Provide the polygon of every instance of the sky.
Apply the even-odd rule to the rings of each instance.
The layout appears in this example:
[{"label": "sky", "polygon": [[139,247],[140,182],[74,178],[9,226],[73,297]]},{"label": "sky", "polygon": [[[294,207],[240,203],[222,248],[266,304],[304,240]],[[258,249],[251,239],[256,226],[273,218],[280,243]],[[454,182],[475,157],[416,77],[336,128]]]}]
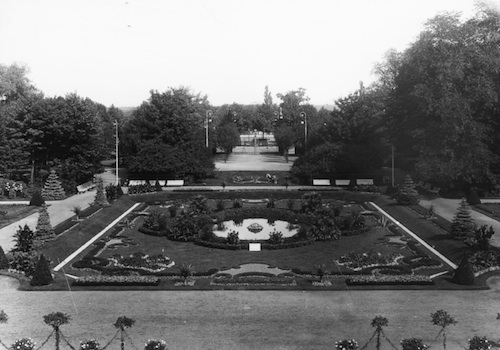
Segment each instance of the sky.
[{"label": "sky", "polygon": [[473,0],[160,0],[0,0],[0,64],[7,65],[15,63],[28,66],[30,81],[48,97],[77,93],[107,106],[126,107],[138,106],[149,98],[151,89],[161,91],[182,86],[207,96],[212,105],[263,103],[265,85],[269,87],[275,102],[279,102],[276,94],[304,88],[311,103],[316,105],[331,104],[359,88],[360,80],[367,86],[376,79],[373,70],[375,63],[382,62],[388,49],[404,50],[417,39],[427,20],[442,12],[460,12],[466,20],[476,12]]}]

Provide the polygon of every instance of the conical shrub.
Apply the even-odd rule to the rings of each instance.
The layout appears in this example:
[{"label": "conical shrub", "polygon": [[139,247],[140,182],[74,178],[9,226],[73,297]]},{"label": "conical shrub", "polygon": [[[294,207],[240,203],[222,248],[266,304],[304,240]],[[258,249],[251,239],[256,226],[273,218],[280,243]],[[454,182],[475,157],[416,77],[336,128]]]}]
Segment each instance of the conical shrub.
[{"label": "conical shrub", "polygon": [[39,259],[34,271],[33,276],[30,282],[30,285],[35,286],[39,286],[48,285],[53,283],[53,279],[52,275],[50,271],[49,264],[45,258],[43,254],[42,254]]},{"label": "conical shrub", "polygon": [[41,193],[42,197],[46,200],[61,200],[65,198],[65,192],[61,184],[55,171],[51,170],[49,175],[46,181]]},{"label": "conical shrub", "polygon": [[40,210],[36,228],[34,236],[34,240],[40,242],[44,242],[55,238],[55,233],[53,228],[50,222],[50,217],[46,206],[43,206]]},{"label": "conical shrub", "polygon": [[102,207],[109,206],[109,203],[106,197],[104,186],[102,178],[98,177],[97,176],[96,183],[96,193],[95,198],[93,204]]},{"label": "conical shrub", "polygon": [[415,185],[410,175],[405,175],[405,182],[403,186],[399,190],[395,197],[399,205],[414,205],[418,203],[418,193],[416,189],[415,190]]},{"label": "conical shrub", "polygon": [[0,269],[7,269],[11,266],[9,266],[9,262],[2,247],[0,245]]},{"label": "conical shrub", "polygon": [[45,201],[40,192],[38,190],[34,192],[31,198],[29,205],[32,206],[43,206],[45,203]]},{"label": "conical shrub", "polygon": [[472,187],[467,193],[466,199],[468,204],[471,205],[477,205],[481,204],[481,201],[476,191]]},{"label": "conical shrub", "polygon": [[451,224],[450,234],[453,238],[458,239],[464,239],[468,237],[474,237],[476,225],[471,215],[470,208],[465,198],[463,198],[458,208],[454,218]]},{"label": "conical shrub", "polygon": [[465,254],[464,256],[461,261],[461,262],[455,271],[452,280],[452,282],[462,285],[474,285],[475,281],[475,278],[473,270],[469,260]]}]

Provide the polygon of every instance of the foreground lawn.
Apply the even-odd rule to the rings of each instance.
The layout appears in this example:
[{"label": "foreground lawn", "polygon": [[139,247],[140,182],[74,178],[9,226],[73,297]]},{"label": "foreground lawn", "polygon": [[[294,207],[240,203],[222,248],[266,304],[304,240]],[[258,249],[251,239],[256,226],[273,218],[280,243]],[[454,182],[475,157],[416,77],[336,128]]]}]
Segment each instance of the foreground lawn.
[{"label": "foreground lawn", "polygon": [[2,228],[20,220],[32,214],[37,212],[40,208],[35,206],[19,205],[0,205],[0,228]]}]

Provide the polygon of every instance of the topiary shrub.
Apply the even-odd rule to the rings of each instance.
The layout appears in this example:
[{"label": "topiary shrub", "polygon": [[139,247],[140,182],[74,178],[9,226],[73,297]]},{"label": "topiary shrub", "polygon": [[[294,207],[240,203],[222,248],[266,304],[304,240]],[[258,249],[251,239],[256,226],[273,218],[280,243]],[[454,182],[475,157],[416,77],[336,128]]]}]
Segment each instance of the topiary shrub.
[{"label": "topiary shrub", "polygon": [[42,253],[39,259],[34,271],[33,276],[30,282],[30,286],[39,286],[48,285],[53,283],[53,278],[49,266],[49,264]]},{"label": "topiary shrub", "polygon": [[481,201],[475,189],[471,188],[467,193],[466,198],[466,200],[469,205],[477,205],[481,204]]},{"label": "topiary shrub", "polygon": [[450,235],[456,239],[463,239],[474,236],[476,226],[471,216],[470,208],[465,198],[463,198],[452,222],[451,225]]},{"label": "topiary shrub", "polygon": [[33,239],[39,244],[43,244],[43,242],[48,241],[54,239],[56,235],[52,226],[50,222],[50,217],[46,206],[42,206],[39,212],[39,216],[37,222],[37,224]]},{"label": "topiary shrub", "polygon": [[110,205],[106,197],[105,192],[104,185],[103,181],[101,177],[97,177],[96,182],[96,193],[95,198],[93,204],[100,207],[105,207]]},{"label": "topiary shrub", "polygon": [[461,262],[455,271],[452,280],[454,283],[462,285],[474,285],[475,281],[475,278],[473,270],[469,260],[467,256],[465,255],[464,255],[461,261]]},{"label": "topiary shrub", "polygon": [[32,206],[36,206],[40,207],[44,205],[45,203],[45,201],[40,192],[38,190],[34,192],[32,197],[31,197],[29,205]]},{"label": "topiary shrub", "polygon": [[9,262],[2,247],[0,245],[0,269],[8,269],[9,267]]},{"label": "topiary shrub", "polygon": [[418,192],[415,188],[415,185],[410,175],[405,175],[405,181],[404,185],[400,188],[395,196],[396,199],[399,205],[414,205],[418,203]]},{"label": "topiary shrub", "polygon": [[59,180],[55,170],[51,170],[49,175],[45,183],[41,193],[42,197],[46,200],[61,200],[65,198],[65,192],[60,181]]}]

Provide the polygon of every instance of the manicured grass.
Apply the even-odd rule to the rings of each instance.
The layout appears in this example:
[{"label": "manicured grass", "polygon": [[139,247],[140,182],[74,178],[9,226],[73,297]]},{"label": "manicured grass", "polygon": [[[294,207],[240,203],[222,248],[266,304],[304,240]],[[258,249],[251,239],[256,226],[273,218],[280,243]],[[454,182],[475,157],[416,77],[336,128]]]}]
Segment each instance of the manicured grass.
[{"label": "manicured grass", "polygon": [[91,218],[80,221],[79,224],[57,238],[53,241],[47,243],[41,248],[41,252],[51,261],[53,266],[57,264],[79,248],[108,225],[136,202],[130,200],[129,196],[124,196],[109,207],[105,208],[94,215]]},{"label": "manicured grass", "polygon": [[500,219],[500,204],[498,203],[483,203],[485,204],[473,205],[472,209],[477,211],[496,220]]},{"label": "manicured grass", "polygon": [[36,206],[20,205],[0,205],[0,228],[2,228],[20,220],[25,217],[37,212],[41,208]]}]

